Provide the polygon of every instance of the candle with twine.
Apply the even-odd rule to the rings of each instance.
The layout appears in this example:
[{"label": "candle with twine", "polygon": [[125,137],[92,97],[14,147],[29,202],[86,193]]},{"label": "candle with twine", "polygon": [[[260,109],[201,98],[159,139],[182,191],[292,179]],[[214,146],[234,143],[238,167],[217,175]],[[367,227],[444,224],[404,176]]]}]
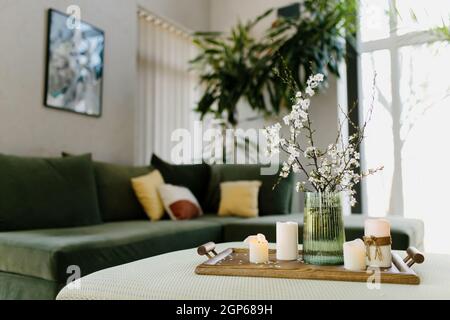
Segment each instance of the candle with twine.
[{"label": "candle with twine", "polygon": [[390,229],[390,223],[385,219],[367,219],[365,222],[365,235],[363,238],[366,248],[366,263],[368,267],[390,268],[392,263],[392,258],[391,247],[392,241]]}]

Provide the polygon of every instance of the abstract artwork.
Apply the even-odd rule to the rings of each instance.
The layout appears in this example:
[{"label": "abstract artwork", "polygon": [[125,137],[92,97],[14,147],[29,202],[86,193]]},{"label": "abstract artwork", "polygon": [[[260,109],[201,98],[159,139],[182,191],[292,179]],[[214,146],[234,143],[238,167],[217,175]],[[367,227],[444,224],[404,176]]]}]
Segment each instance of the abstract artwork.
[{"label": "abstract artwork", "polygon": [[102,92],[105,39],[104,32],[89,24],[81,21],[74,27],[68,22],[69,16],[58,11],[49,9],[48,43],[45,99],[45,105],[49,107],[96,117],[100,117],[102,110]]}]

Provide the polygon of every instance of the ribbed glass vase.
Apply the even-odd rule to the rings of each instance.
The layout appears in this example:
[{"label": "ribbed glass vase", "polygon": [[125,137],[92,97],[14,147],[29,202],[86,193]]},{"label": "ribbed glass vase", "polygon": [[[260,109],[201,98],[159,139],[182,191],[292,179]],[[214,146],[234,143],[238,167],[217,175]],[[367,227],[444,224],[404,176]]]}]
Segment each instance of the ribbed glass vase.
[{"label": "ribbed glass vase", "polygon": [[340,193],[305,193],[304,225],[303,234],[303,257],[305,263],[315,265],[341,265],[344,263],[343,254],[343,245],[345,241],[345,233],[343,221],[341,199]]}]

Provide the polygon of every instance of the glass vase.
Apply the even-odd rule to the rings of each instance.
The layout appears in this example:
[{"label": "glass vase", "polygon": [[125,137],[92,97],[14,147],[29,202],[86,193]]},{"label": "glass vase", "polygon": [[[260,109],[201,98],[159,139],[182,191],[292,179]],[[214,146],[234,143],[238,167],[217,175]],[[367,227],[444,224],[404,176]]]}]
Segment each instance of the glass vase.
[{"label": "glass vase", "polygon": [[305,263],[315,265],[341,265],[344,263],[343,254],[343,245],[345,241],[345,232],[342,213],[341,197],[341,193],[321,193],[305,193],[304,225],[303,234],[303,258]]}]

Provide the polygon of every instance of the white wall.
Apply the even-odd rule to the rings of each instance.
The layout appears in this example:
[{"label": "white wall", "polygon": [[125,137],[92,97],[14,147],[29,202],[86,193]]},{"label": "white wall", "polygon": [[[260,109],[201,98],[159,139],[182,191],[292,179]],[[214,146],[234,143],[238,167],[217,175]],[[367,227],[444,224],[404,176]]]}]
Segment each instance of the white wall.
[{"label": "white wall", "polygon": [[[203,30],[209,26],[209,7],[206,0],[17,0],[0,0],[0,152],[8,154],[42,156],[58,156],[63,150],[75,153],[93,152],[95,159],[123,163],[132,163],[134,159],[136,89],[137,3],[188,28]],[[82,12],[82,18],[104,30],[106,35],[106,45],[103,96],[103,116],[99,119],[46,108],[43,104],[45,73],[47,10],[52,8],[64,11],[71,4],[80,5]]]}]

